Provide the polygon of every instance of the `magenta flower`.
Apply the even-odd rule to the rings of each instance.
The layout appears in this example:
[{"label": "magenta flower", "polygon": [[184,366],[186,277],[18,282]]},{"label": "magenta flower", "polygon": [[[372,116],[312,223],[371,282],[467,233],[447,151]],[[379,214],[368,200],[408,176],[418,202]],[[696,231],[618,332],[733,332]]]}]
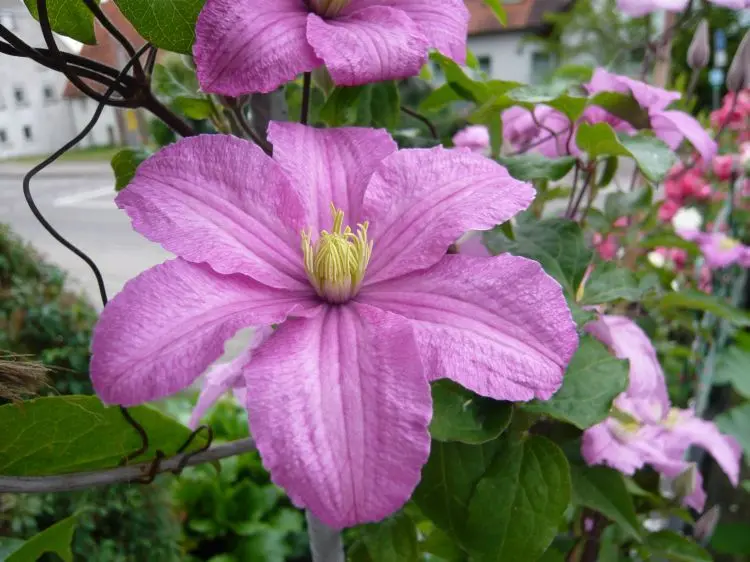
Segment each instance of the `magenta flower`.
[{"label": "magenta flower", "polygon": [[[683,12],[689,4],[689,0],[618,0],[617,5],[620,10],[631,17],[640,17],[656,11]],[[750,0],[712,0],[713,4],[731,9],[739,10],[745,8],[750,8]]]},{"label": "magenta flower", "polygon": [[[645,465],[650,465],[665,476],[673,478],[692,469],[685,457],[686,450],[693,445],[699,446],[711,454],[736,487],[739,479],[741,448],[733,437],[721,434],[713,423],[696,417],[691,410],[672,409],[668,397],[664,375],[653,347],[647,335],[628,317],[602,315],[600,319],[586,326],[586,330],[607,345],[617,357],[630,360],[629,385],[626,392],[616,398],[611,416],[604,421],[584,431],[582,442],[582,455],[589,465],[604,464],[630,476]],[[706,498],[700,482],[700,474],[694,473],[693,487],[682,501],[701,512]]]},{"label": "magenta flower", "polygon": [[711,269],[721,269],[738,263],[745,268],[746,257],[750,251],[749,247],[721,232],[712,232],[708,233],[695,230],[678,230],[676,233],[686,240],[696,242],[705,260],[706,265]]},{"label": "magenta flower", "polygon": [[[696,119],[684,112],[666,108],[681,97],[678,92],[672,92],[598,68],[594,73],[590,82],[585,86],[590,95],[602,92],[617,92],[632,95],[643,109],[647,110],[655,136],[675,150],[686,138],[707,162],[716,154],[717,145]],[[627,122],[612,115],[600,107],[588,107],[578,121],[572,125],[564,114],[548,106],[541,105],[536,107],[533,114],[524,108],[514,107],[503,112],[504,137],[520,150],[531,148],[549,157],[555,157],[571,154],[576,156],[581,153],[574,141],[577,124],[583,122],[591,124],[605,122],[616,130],[628,133],[635,133],[635,129]],[[569,137],[571,125],[574,129],[573,136]]]},{"label": "magenta flower", "polygon": [[216,134],[189,138],[164,149],[141,165],[132,183],[117,196],[117,204],[130,215],[135,230],[179,256],[136,277],[106,306],[94,333],[91,372],[96,393],[107,403],[131,405],[163,397],[187,387],[222,353],[224,341],[242,327],[281,324],[246,360],[231,367],[245,379],[250,426],[265,466],[298,506],[308,508],[327,524],[338,528],[383,518],[404,504],[417,484],[429,451],[430,381],[447,377],[482,395],[512,401],[549,398],[560,387],[564,370],[577,345],[576,330],[560,287],[536,262],[507,254],[489,258],[445,254],[450,245],[467,230],[492,228],[528,206],[534,194],[530,185],[516,181],[497,163],[464,149],[419,149],[399,151],[387,132],[368,129],[321,130],[293,124],[272,123],[269,138],[274,146],[273,160],[250,142]]},{"label": "magenta flower", "polygon": [[461,64],[465,61],[469,14],[463,0],[207,0],[197,22],[194,53],[199,81],[204,91],[232,96],[256,92],[272,91],[300,74],[325,65],[336,84],[348,86],[418,75],[431,46]]},{"label": "magenta flower", "polygon": [[467,148],[474,152],[483,153],[487,151],[490,147],[490,136],[488,128],[482,125],[472,125],[461,130],[453,136],[452,140],[455,147],[460,147]]}]

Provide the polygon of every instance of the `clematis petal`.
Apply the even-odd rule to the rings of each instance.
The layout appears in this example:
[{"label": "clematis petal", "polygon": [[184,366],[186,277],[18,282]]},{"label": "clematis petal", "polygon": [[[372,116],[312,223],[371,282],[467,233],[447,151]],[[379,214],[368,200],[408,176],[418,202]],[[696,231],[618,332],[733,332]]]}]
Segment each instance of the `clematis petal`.
[{"label": "clematis petal", "polygon": [[140,165],[130,185],[117,196],[116,203],[131,216],[134,229],[184,259],[198,263],[205,262],[221,274],[241,273],[272,287],[297,290],[307,286],[299,243],[299,232],[305,225],[305,211],[301,197],[292,187],[280,167],[252,143],[234,137],[221,135],[204,135],[183,140],[162,150]]},{"label": "clematis petal", "polygon": [[646,461],[640,453],[621,442],[613,435],[608,426],[610,421],[606,420],[587,429],[582,434],[581,453],[587,465],[606,465],[627,475],[632,475],[637,470],[643,467]]},{"label": "clematis petal", "polygon": [[357,300],[400,314],[412,320],[426,373],[430,380],[449,378],[482,395],[502,400],[523,401],[535,398],[548,399],[562,385],[563,373],[578,344],[576,329],[559,284],[545,273],[537,262],[506,254],[488,258],[449,254],[431,269],[367,287],[357,296]]},{"label": "clematis petal", "polygon": [[651,122],[655,135],[674,149],[680,145],[683,139],[687,139],[706,162],[710,161],[716,154],[718,150],[718,145],[696,119],[690,115],[681,111],[669,110],[656,113],[651,115]]},{"label": "clematis petal", "polygon": [[419,28],[402,10],[379,6],[371,6],[337,19],[325,20],[315,14],[310,14],[307,29],[307,37],[317,56],[323,60],[334,82],[339,85],[351,86],[386,80],[398,79],[417,75],[426,61],[429,43]]},{"label": "clematis petal", "polygon": [[464,0],[442,0],[438,2],[431,0],[352,0],[343,14],[350,13],[369,6],[386,6],[402,10],[416,23],[429,41],[429,46],[436,49],[460,64],[465,64],[467,48],[466,41],[468,33],[469,12]]},{"label": "clematis petal", "polygon": [[249,326],[281,322],[292,312],[298,315],[312,314],[318,304],[309,291],[296,293],[271,289],[240,275],[226,276],[217,274],[206,265],[196,265],[178,258],[153,267],[127,283],[122,291],[105,308],[94,330],[90,371],[94,388],[103,402],[128,406],[165,397],[186,387],[223,353],[223,343],[239,329]]},{"label": "clematis petal", "polygon": [[[655,351],[649,338],[637,324],[627,317],[612,315],[601,315],[598,320],[586,324],[585,330],[608,346],[616,357],[629,360],[629,384],[626,393],[628,397],[647,399],[655,405],[655,417],[660,419],[666,415],[670,406],[664,374]],[[654,424],[659,419],[651,419]]]},{"label": "clematis petal", "polygon": [[305,202],[307,216],[306,226],[317,232],[324,229],[330,230],[332,223],[330,207],[331,201],[344,212],[347,222],[352,225],[362,222],[361,209],[366,185],[375,169],[385,157],[397,150],[397,145],[386,131],[364,128],[317,129],[292,123],[273,122],[269,127],[269,139],[274,145],[274,158],[285,172]]},{"label": "clematis petal", "polygon": [[632,17],[640,17],[658,10],[664,10],[672,12],[681,12],[685,10],[689,0],[617,0],[617,6],[620,11]]},{"label": "clematis petal", "polygon": [[665,109],[668,105],[681,97],[680,92],[667,90],[625,76],[609,72],[602,68],[597,68],[594,73],[590,82],[586,85],[586,89],[592,94],[604,91],[610,91],[624,93],[630,92],[642,108],[655,112]]},{"label": "clematis petal", "polygon": [[[234,359],[226,363],[214,367],[210,372],[206,374],[203,386],[187,426],[194,430],[199,424],[200,420],[208,409],[224,394],[231,389],[240,386],[244,386],[243,370],[252,357],[253,351],[271,335],[274,330],[269,326],[262,326],[255,329],[248,347]],[[244,394],[242,402],[244,403]]]},{"label": "clematis petal", "polygon": [[411,327],[406,319],[357,303],[332,307],[314,318],[287,321],[260,347],[245,374],[250,425],[264,464],[276,484],[284,488],[297,506],[308,508],[328,526],[340,528],[382,519],[402,506],[418,483],[421,469],[429,454],[430,437],[427,430],[431,415],[431,395],[417,352]]},{"label": "clematis petal", "polygon": [[270,92],[304,72],[313,70],[322,64],[306,40],[306,30],[308,11],[302,0],[207,0],[196,25],[196,39],[193,50],[196,63],[198,78],[203,91],[233,96],[257,92]]},{"label": "clematis petal", "polygon": [[487,158],[464,149],[447,149],[438,147],[431,149],[416,149],[402,150],[386,158],[372,177],[365,194],[363,216],[370,221],[369,238],[375,242],[365,284],[371,284],[432,266],[442,258],[450,245],[468,230],[485,230],[505,221],[529,205],[535,193],[532,187],[511,177],[505,168]]},{"label": "clematis petal", "polygon": [[673,415],[677,416],[674,426],[665,434],[670,450],[676,451],[680,456],[692,445],[698,446],[711,454],[734,486],[738,486],[742,449],[734,437],[722,434],[714,423],[697,417],[689,410],[676,410]]}]

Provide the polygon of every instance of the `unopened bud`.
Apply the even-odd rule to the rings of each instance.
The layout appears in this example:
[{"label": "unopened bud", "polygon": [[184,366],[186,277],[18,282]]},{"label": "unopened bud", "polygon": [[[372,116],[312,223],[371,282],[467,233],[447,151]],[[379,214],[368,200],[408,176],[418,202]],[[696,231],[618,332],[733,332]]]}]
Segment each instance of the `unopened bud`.
[{"label": "unopened bud", "polygon": [[688,49],[687,56],[687,62],[689,67],[694,70],[704,69],[708,64],[710,57],[709,28],[707,20],[705,18],[700,21],[698,26]]},{"label": "unopened bud", "polygon": [[727,89],[732,92],[736,92],[743,89],[746,83],[750,81],[750,29],[743,38],[737,50],[727,73],[726,82]]},{"label": "unopened bud", "polygon": [[695,463],[690,463],[689,467],[679,475],[675,479],[673,483],[673,489],[676,496],[681,499],[690,496],[695,490],[698,484],[697,480],[698,476],[697,467]]},{"label": "unopened bud", "polygon": [[721,515],[721,509],[719,505],[715,505],[702,515],[696,522],[693,529],[693,535],[698,542],[702,544],[708,543],[715,530]]},{"label": "unopened bud", "polygon": [[335,86],[335,84],[329,72],[325,66],[320,66],[312,71],[312,78],[315,84],[328,96]]}]

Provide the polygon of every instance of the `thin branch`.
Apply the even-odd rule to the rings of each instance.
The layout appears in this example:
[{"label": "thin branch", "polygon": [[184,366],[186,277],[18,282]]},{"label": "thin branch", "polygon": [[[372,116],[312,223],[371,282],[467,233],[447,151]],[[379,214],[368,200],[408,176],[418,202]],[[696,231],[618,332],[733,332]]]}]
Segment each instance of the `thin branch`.
[{"label": "thin branch", "polygon": [[[31,477],[16,477],[0,476],[0,493],[41,493],[71,491],[118,483],[137,481],[148,475],[152,467],[152,461],[139,464],[98,471],[49,476]],[[203,452],[194,454],[188,452],[174,456],[161,462],[156,472],[161,473],[179,470],[181,466],[193,466],[246,453],[255,450],[255,444],[252,437],[215,446]]]},{"label": "thin branch", "polygon": [[235,125],[243,132],[268,155],[272,155],[272,147],[270,143],[262,138],[255,132],[246,119],[240,104],[234,104],[228,113],[229,117]]},{"label": "thin branch", "polygon": [[439,140],[439,135],[435,126],[428,118],[418,112],[407,107],[402,105],[400,107],[401,111],[425,124],[428,128],[432,137],[436,140]]},{"label": "thin branch", "polygon": [[305,72],[303,79],[303,90],[301,106],[300,123],[304,125],[308,124],[309,118],[310,101],[312,85],[311,80],[312,77],[311,72]]},{"label": "thin branch", "polygon": [[[129,58],[135,57],[136,51],[134,47],[130,42],[105,15],[99,7],[98,3],[94,0],[83,0],[87,7],[101,24],[124,48]],[[136,57],[136,61],[133,66],[134,74],[141,79],[145,78],[144,70],[139,61]]]}]

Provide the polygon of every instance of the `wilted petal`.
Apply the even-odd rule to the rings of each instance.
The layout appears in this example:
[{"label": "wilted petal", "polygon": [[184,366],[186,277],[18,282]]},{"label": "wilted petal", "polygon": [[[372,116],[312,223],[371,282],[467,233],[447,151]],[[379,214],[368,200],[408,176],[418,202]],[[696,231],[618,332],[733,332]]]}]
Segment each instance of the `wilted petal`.
[{"label": "wilted petal", "polygon": [[671,148],[676,149],[681,143],[683,139],[687,139],[706,162],[710,161],[717,153],[718,145],[698,121],[690,115],[681,111],[670,110],[651,115],[651,122],[655,135],[666,142]]},{"label": "wilted petal", "polygon": [[291,311],[298,315],[308,314],[319,302],[308,292],[296,293],[271,289],[240,275],[228,276],[218,274],[205,265],[198,265],[177,259],[153,267],[127,283],[122,292],[109,302],[102,313],[93,333],[90,373],[95,390],[103,402],[128,406],[165,397],[186,387],[223,353],[224,342],[240,329],[249,326],[282,322]]},{"label": "wilted petal", "polygon": [[632,433],[627,433],[616,420],[610,418],[585,430],[582,437],[582,455],[588,465],[606,465],[627,475],[631,475],[648,463],[662,470],[684,464],[682,459],[675,460],[668,457],[661,447],[657,439],[660,429],[656,426],[645,426]]},{"label": "wilted petal", "polygon": [[631,93],[641,107],[651,111],[661,111],[674,101],[678,100],[681,96],[680,92],[666,90],[626,76],[609,72],[602,68],[596,68],[591,80],[586,86],[587,90],[592,94],[604,91],[618,92],[626,94]]},{"label": "wilted petal", "polygon": [[197,402],[192,412],[188,425],[192,429],[196,428],[205,412],[226,392],[238,386],[244,386],[243,370],[252,357],[253,351],[271,335],[274,330],[269,326],[263,326],[255,329],[248,347],[244,350],[234,359],[226,363],[218,365],[205,375],[205,379]]},{"label": "wilted petal", "polygon": [[361,210],[366,185],[375,169],[385,157],[397,150],[397,146],[387,131],[364,128],[317,129],[296,124],[272,122],[269,128],[269,139],[274,145],[274,158],[286,173],[304,200],[307,211],[306,226],[317,232],[324,229],[330,230],[332,222],[330,207],[331,202],[344,212],[347,223],[353,225],[362,221]]},{"label": "wilted petal", "polygon": [[648,399],[659,406],[658,418],[665,416],[670,406],[664,374],[653,346],[649,338],[637,324],[627,317],[611,315],[602,315],[598,320],[587,324],[585,330],[608,346],[618,358],[629,360],[629,384],[626,393],[629,397]]},{"label": "wilted petal", "polygon": [[305,227],[306,217],[301,195],[293,189],[280,167],[251,142],[224,135],[203,135],[182,140],[162,150],[140,165],[130,185],[117,196],[116,203],[131,216],[134,229],[186,260],[198,263],[206,262],[217,272],[226,274],[241,273],[267,285],[279,288],[300,289],[308,286],[303,268],[299,232]]},{"label": "wilted petal", "polygon": [[439,51],[460,64],[464,63],[466,59],[469,13],[464,0],[442,0],[437,2],[433,0],[353,0],[343,13],[351,13],[369,6],[387,6],[401,10],[407,14],[418,26],[429,42],[429,46]]},{"label": "wilted petal", "polygon": [[423,372],[411,327],[406,319],[363,305],[352,303],[344,306],[333,306],[314,318],[287,321],[258,350],[246,372],[247,400],[251,427],[264,463],[274,482],[284,488],[297,506],[308,508],[327,525],[340,528],[382,519],[401,507],[408,499],[419,480],[421,468],[428,458],[430,439],[427,429],[431,415],[430,389]]},{"label": "wilted petal", "polygon": [[203,91],[233,96],[256,92],[270,92],[304,72],[319,67],[321,63],[308,43],[306,36],[308,10],[302,0],[207,0],[200,14],[196,27],[196,40],[193,50],[197,68],[197,74]]},{"label": "wilted petal", "polygon": [[532,187],[511,177],[505,168],[489,159],[464,149],[447,149],[438,147],[431,149],[402,150],[386,158],[373,176],[366,190],[363,216],[370,221],[369,237],[375,244],[365,283],[370,284],[431,266],[439,261],[453,242],[467,230],[485,230],[505,221],[529,205],[535,193]]},{"label": "wilted petal", "polygon": [[449,378],[482,395],[502,400],[523,401],[535,398],[547,399],[562,385],[563,373],[578,344],[576,329],[559,284],[545,273],[538,263],[524,258],[504,254],[496,257],[483,258],[450,254],[431,269],[365,288],[356,299],[412,319],[426,374],[430,380]]},{"label": "wilted petal", "polygon": [[401,10],[379,6],[371,6],[339,18],[326,20],[314,14],[309,15],[307,30],[308,40],[318,57],[322,59],[336,84],[350,86],[417,75],[427,58],[428,42],[417,25]]}]

